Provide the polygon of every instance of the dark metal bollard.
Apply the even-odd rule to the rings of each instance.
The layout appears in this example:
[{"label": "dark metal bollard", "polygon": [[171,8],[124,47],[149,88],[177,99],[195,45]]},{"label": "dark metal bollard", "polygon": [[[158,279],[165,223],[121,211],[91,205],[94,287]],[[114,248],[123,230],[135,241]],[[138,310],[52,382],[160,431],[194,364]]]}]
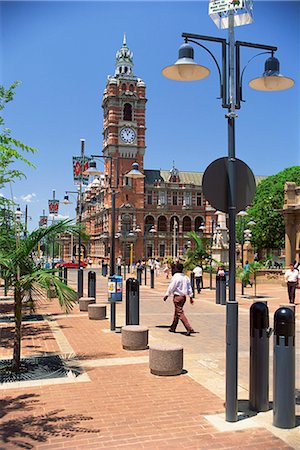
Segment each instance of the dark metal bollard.
[{"label": "dark metal bollard", "polygon": [[139,283],[139,285],[141,285],[142,279],[142,268],[139,268],[138,266],[137,271],[137,280]]},{"label": "dark metal bollard", "polygon": [[150,288],[154,289],[154,269],[150,269]]},{"label": "dark metal bollard", "polygon": [[96,273],[93,271],[89,271],[88,274],[88,297],[92,297],[96,299]]},{"label": "dark metal bollard", "polygon": [[274,340],[273,371],[273,425],[280,428],[289,429],[295,427],[296,423],[295,409],[295,315],[292,309],[281,307],[274,313]]},{"label": "dark metal bollard", "polygon": [[191,286],[193,293],[193,298],[195,295],[195,276],[193,272],[191,272],[190,276],[190,280]]},{"label": "dark metal bollard", "polygon": [[269,339],[271,332],[269,328],[269,311],[266,303],[262,302],[254,302],[250,309],[250,369],[249,392],[249,408],[257,412],[269,410]]},{"label": "dark metal bollard", "polygon": [[102,276],[106,277],[108,273],[108,265],[109,264],[105,263],[103,264],[102,265]]},{"label": "dark metal bollard", "polygon": [[216,275],[216,304],[220,304],[220,276],[218,275]]},{"label": "dark metal bollard", "polygon": [[63,273],[64,283],[67,284],[68,276],[68,268],[66,267],[64,267]]},{"label": "dark metal bollard", "polygon": [[145,264],[144,269],[144,278],[145,276],[144,280],[144,284],[147,285],[147,268]]},{"label": "dark metal bollard", "polygon": [[62,280],[63,276],[63,269],[64,268],[60,267],[59,266],[58,273],[59,278],[61,278]]},{"label": "dark metal bollard", "polygon": [[83,270],[81,267],[77,272],[78,276],[77,281],[77,288],[78,296],[79,298],[83,297]]},{"label": "dark metal bollard", "polygon": [[121,276],[121,267],[119,264],[117,267],[117,275],[120,276]]},{"label": "dark metal bollard", "polygon": [[219,279],[220,293],[220,304],[222,305],[226,305],[226,275],[219,275]]},{"label": "dark metal bollard", "polygon": [[128,278],[126,282],[126,325],[139,325],[139,281],[133,278]]}]

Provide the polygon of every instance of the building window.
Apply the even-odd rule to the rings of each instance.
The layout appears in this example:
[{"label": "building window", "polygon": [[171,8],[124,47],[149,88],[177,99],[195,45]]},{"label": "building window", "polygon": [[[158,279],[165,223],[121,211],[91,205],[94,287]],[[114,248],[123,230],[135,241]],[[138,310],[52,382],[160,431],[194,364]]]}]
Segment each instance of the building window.
[{"label": "building window", "polygon": [[129,89],[132,93],[134,90],[134,85],[132,84],[130,84]]},{"label": "building window", "polygon": [[132,105],[128,103],[125,103],[123,110],[123,120],[133,121],[132,120]]},{"label": "building window", "polygon": [[202,206],[202,194],[203,193],[197,192],[196,197],[196,205],[198,206]]},{"label": "building window", "polygon": [[162,232],[166,232],[167,230],[167,220],[165,216],[160,216],[158,219],[158,225],[157,223],[158,231]]},{"label": "building window", "polygon": [[186,216],[183,219],[183,231],[186,232],[191,231],[192,229],[192,225],[190,217]]},{"label": "building window", "polygon": [[183,203],[184,206],[190,206],[191,204],[191,193],[189,192],[184,192],[184,196]]},{"label": "building window", "polygon": [[174,191],[172,194],[172,204],[173,206],[177,206],[178,202],[178,195],[177,191]]},{"label": "building window", "polygon": [[159,191],[158,198],[158,205],[165,205],[166,201],[165,203],[165,192],[163,192]]},{"label": "building window", "polygon": [[124,186],[128,186],[131,187],[132,185],[132,179],[126,176],[124,176],[123,183]]},{"label": "building window", "polygon": [[161,258],[165,257],[165,244],[160,244],[159,247],[159,255]]},{"label": "building window", "polygon": [[124,82],[121,87],[122,91],[126,91],[126,85]]},{"label": "building window", "polygon": [[147,194],[147,203],[148,205],[152,205],[153,203],[153,196],[152,191],[149,191]]}]

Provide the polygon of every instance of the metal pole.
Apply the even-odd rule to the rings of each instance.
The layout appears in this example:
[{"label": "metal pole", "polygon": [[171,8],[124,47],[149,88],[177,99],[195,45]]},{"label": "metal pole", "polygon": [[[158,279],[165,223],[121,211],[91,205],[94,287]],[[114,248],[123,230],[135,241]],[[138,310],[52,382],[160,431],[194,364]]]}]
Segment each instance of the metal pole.
[{"label": "metal pole", "polygon": [[[52,268],[54,268],[54,261],[55,245],[54,237],[53,235],[52,244]],[[55,200],[55,190],[53,190],[53,200]],[[54,223],[54,215],[53,213],[52,220],[52,226]]]},{"label": "metal pole", "polygon": [[[111,215],[111,239],[110,260],[110,276],[113,276],[115,272],[115,190],[112,186],[111,188],[112,206]],[[111,332],[116,330],[116,303],[112,301],[111,304],[110,313],[111,311],[110,320],[110,328]],[[112,173],[111,171],[110,178],[112,179]],[[112,164],[111,166],[111,170],[112,170]]]},{"label": "metal pole", "polygon": [[173,256],[175,259],[177,255],[176,248],[176,232],[177,226],[177,222],[174,218],[173,231]]},{"label": "metal pole", "polygon": [[214,219],[212,219],[211,233],[210,238],[210,290],[212,290],[212,248],[213,242],[214,224]]},{"label": "metal pole", "polygon": [[24,239],[27,235],[28,225],[28,205],[26,205],[25,208],[25,222],[24,235]]},{"label": "metal pole", "polygon": [[236,278],[235,274],[236,264],[236,180],[235,149],[235,102],[234,57],[235,42],[234,37],[234,11],[229,11],[229,105],[227,117],[228,121],[228,202],[229,224],[229,298],[226,309],[226,408],[226,421],[231,422],[236,422],[238,409],[237,394],[238,364],[237,351],[238,353],[238,304],[236,300]]},{"label": "metal pole", "polygon": [[[241,248],[241,256],[242,270],[244,267],[244,217],[242,217],[242,225],[241,229],[242,233]],[[241,290],[241,294],[244,295],[244,281],[243,278],[241,283],[242,285]]]},{"label": "metal pole", "polygon": [[79,194],[79,208],[78,221],[79,225],[78,246],[78,271],[77,286],[77,290],[79,297],[83,297],[83,279],[80,266],[81,266],[81,234],[82,212],[82,184],[84,165],[84,151],[85,139],[81,139],[81,171],[80,175]]}]

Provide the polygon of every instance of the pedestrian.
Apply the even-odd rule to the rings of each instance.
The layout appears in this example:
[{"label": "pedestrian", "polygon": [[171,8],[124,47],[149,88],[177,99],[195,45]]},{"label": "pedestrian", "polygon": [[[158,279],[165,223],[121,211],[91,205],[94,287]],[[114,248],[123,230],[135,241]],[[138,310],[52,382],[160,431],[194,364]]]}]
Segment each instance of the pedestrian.
[{"label": "pedestrian", "polygon": [[190,303],[193,304],[194,303],[193,296],[193,292],[189,278],[183,273],[183,264],[177,262],[177,272],[173,276],[163,300],[166,301],[169,295],[173,294],[173,298],[174,308],[175,308],[173,321],[169,329],[170,332],[176,332],[176,328],[180,319],[186,329],[186,336],[189,336],[196,331],[194,331],[184,313],[183,308],[186,301],[186,297],[189,296],[190,298]]},{"label": "pedestrian", "polygon": [[251,288],[253,284],[250,280],[250,265],[247,259],[244,266],[245,273],[245,277],[243,281],[244,283],[244,287],[248,287],[247,286],[249,283]]},{"label": "pedestrian", "polygon": [[160,274],[160,262],[158,258],[156,258],[154,262],[154,265],[156,276],[159,276]]},{"label": "pedestrian", "polygon": [[193,270],[195,280],[196,284],[196,287],[198,294],[201,293],[201,288],[203,288],[203,271],[202,267],[198,264]]},{"label": "pedestrian", "polygon": [[287,284],[288,294],[289,298],[289,302],[293,304],[295,303],[295,291],[297,286],[299,286],[300,282],[300,276],[299,271],[295,268],[293,263],[291,263],[289,267],[290,268],[286,270],[284,277]]},{"label": "pedestrian", "polygon": [[170,266],[168,262],[165,262],[164,264],[163,271],[165,275],[166,279],[169,279],[170,270]]}]

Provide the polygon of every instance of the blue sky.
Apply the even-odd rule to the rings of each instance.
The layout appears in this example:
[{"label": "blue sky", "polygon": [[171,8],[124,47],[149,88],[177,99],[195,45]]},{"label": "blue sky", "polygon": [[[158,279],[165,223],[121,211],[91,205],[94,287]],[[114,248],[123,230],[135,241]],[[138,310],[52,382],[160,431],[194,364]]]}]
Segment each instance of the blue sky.
[{"label": "blue sky", "polygon": [[[1,2],[1,83],[7,86],[17,79],[21,81],[14,100],[7,107],[5,113],[6,126],[10,127],[14,137],[38,149],[38,153],[29,159],[36,164],[37,170],[25,168],[27,180],[14,182],[13,193],[23,210],[29,202],[30,228],[35,228],[43,209],[48,210],[48,199],[52,197],[52,190],[56,189],[56,197],[62,199],[65,190],[75,190],[72,177],[72,155],[80,155],[80,138],[86,138],[86,154],[102,152],[102,96],[107,76],[114,73],[115,54],[122,44],[124,31],[127,36],[127,44],[134,54],[134,73],[145,81],[147,88],[147,123],[145,169],[170,169],[174,160],[178,170],[203,171],[214,160],[227,154],[227,123],[224,110],[217,98],[219,90],[217,74],[209,55],[195,47],[195,60],[211,69],[211,76],[199,82],[183,83],[168,80],[161,75],[162,68],[176,61],[178,47],[182,44],[181,32],[227,37],[227,31],[218,29],[208,15],[208,1],[201,1],[91,2],[17,2]],[[235,28],[235,35],[238,40],[278,46],[277,56],[281,63],[281,72],[296,80],[295,87],[287,91],[268,93],[255,91],[248,87],[248,81],[262,74],[266,54],[257,58],[248,66],[244,78],[244,100],[236,124],[236,156],[247,163],[256,175],[271,175],[293,165],[299,165],[299,144],[300,2],[268,2],[254,1],[254,24]],[[242,68],[254,54],[255,50],[242,48],[241,64]],[[60,205],[60,214],[74,216],[74,206]],[[210,48],[218,59],[221,51],[217,44],[210,44]]]}]

